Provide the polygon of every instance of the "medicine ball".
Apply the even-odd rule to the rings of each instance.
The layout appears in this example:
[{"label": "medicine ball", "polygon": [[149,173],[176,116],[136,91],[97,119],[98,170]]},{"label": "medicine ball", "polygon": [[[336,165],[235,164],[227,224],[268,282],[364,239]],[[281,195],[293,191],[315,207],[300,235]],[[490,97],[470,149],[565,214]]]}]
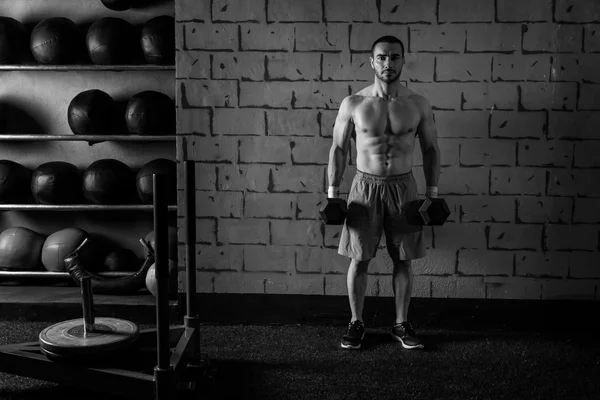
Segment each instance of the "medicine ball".
[{"label": "medicine ball", "polygon": [[64,259],[71,253],[88,237],[88,233],[84,230],[77,228],[65,228],[54,233],[47,237],[42,247],[41,258],[43,264],[46,270],[53,272],[65,272],[66,270]]},{"label": "medicine ball", "polygon": [[102,159],[94,162],[86,169],[83,175],[83,190],[85,198],[92,203],[101,205],[129,203],[135,190],[135,177],[130,167],[121,161],[114,159]]},{"label": "medicine ball", "polygon": [[175,63],[175,21],[173,17],[169,16],[160,16],[151,19],[144,25],[141,32],[140,41],[145,59],[150,64],[158,64],[162,65]]},{"label": "medicine ball", "polygon": [[92,89],[81,92],[73,98],[68,107],[68,124],[74,134],[87,135],[96,135],[109,134],[113,133],[116,110],[116,103],[110,95],[98,89]]},{"label": "medicine ball", "polygon": [[[172,226],[168,226],[167,240],[168,244],[168,258],[172,260],[177,261],[178,257],[178,247],[177,228]],[[144,240],[148,243],[153,250],[155,250],[155,235],[153,230],[146,235]]]},{"label": "medicine ball", "polygon": [[35,26],[30,37],[30,45],[31,51],[34,57],[39,63],[56,65],[72,63],[78,55],[77,52],[78,32],[76,24],[69,19],[62,17],[55,17],[43,20]]},{"label": "medicine ball", "polygon": [[0,16],[0,64],[7,64],[18,63],[27,45],[27,38],[24,25],[20,22],[12,18]]},{"label": "medicine ball", "polygon": [[134,52],[134,30],[132,25],[123,19],[111,17],[106,17],[95,21],[89,28],[86,37],[86,44],[89,56],[93,63],[99,65],[110,65],[127,64],[131,59]]},{"label": "medicine ball", "polygon": [[[168,259],[169,278],[168,287],[169,288],[168,293],[172,294],[177,292],[177,283],[178,276],[177,265],[175,261]],[[150,293],[155,296],[157,295],[157,290],[156,269],[155,264],[152,264],[148,270],[145,280],[146,286]]]},{"label": "medicine ball", "polygon": [[146,163],[138,172],[136,176],[136,184],[138,196],[143,203],[148,204],[153,204],[153,174],[162,175],[166,176],[165,183],[167,193],[165,197],[168,204],[173,205],[177,203],[177,186],[176,165],[175,161],[163,158],[158,158]]},{"label": "medicine ball", "polygon": [[131,8],[131,0],[101,0],[102,4],[107,8],[116,11],[123,11],[128,9]]},{"label": "medicine ball", "polygon": [[0,235],[0,270],[27,271],[42,270],[41,255],[43,245],[45,240],[44,236],[30,229],[23,227],[13,227],[3,231]]},{"label": "medicine ball", "polygon": [[125,114],[125,121],[129,133],[144,135],[165,135],[175,133],[175,106],[173,101],[168,95],[155,91],[149,90],[138,93],[131,97],[127,104]]},{"label": "medicine ball", "polygon": [[21,164],[10,160],[0,160],[0,203],[18,203],[24,201],[30,197],[30,184],[32,176],[32,172]]},{"label": "medicine ball", "polygon": [[104,263],[104,271],[117,272],[137,271],[141,265],[140,261],[133,251],[129,249],[122,248],[118,248],[113,250],[107,254]]},{"label": "medicine ball", "polygon": [[70,163],[62,161],[53,161],[39,165],[33,172],[31,182],[31,191],[35,200],[39,204],[79,204],[82,200],[81,180],[78,168],[74,165]]}]

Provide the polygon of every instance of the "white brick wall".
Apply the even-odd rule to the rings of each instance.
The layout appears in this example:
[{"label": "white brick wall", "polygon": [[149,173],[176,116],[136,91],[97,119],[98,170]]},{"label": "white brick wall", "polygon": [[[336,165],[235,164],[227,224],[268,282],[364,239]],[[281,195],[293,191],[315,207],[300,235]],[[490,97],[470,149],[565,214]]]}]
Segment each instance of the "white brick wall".
[{"label": "white brick wall", "polygon": [[[578,2],[541,0],[517,3],[513,1],[405,0],[307,0],[221,0],[209,1],[176,0],[178,133],[187,135],[187,148],[180,149],[180,155],[196,161],[197,189],[196,221],[199,257],[198,292],[347,295],[346,274],[349,260],[336,253],[341,228],[321,225],[317,212],[325,200],[326,174],[333,126],[341,99],[371,83],[373,76],[368,57],[373,40],[388,33],[404,40],[406,60],[401,79],[410,89],[427,97],[434,109],[442,161],[440,189],[452,213],[446,226],[425,229],[428,257],[414,261],[415,280],[413,294],[418,297],[508,298],[515,299],[596,298],[599,284],[599,175],[600,73],[597,69],[600,31],[590,18],[598,10],[592,0]],[[371,269],[368,296],[390,296],[391,264],[383,243]],[[355,169],[356,151],[353,145],[340,190],[347,194]],[[421,193],[425,188],[420,147],[416,144],[413,171]]]}]

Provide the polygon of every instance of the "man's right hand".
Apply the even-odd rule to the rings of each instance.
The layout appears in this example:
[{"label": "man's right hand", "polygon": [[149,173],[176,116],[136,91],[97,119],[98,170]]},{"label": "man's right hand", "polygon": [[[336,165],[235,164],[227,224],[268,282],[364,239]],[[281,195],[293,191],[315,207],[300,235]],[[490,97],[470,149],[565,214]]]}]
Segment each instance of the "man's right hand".
[{"label": "man's right hand", "polygon": [[338,187],[330,186],[328,190],[328,197],[326,206],[319,211],[321,219],[325,224],[330,225],[341,225],[344,223],[347,213],[348,213],[347,202],[343,199],[339,197],[339,192]]}]

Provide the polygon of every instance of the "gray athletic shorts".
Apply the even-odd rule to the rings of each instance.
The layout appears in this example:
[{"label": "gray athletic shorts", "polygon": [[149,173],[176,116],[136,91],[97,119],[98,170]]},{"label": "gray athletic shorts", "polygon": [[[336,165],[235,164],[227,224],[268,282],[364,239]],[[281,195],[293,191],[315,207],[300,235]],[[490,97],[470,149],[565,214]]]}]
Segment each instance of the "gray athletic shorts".
[{"label": "gray athletic shorts", "polygon": [[424,241],[424,233],[421,226],[408,225],[404,212],[407,204],[411,201],[418,199],[417,185],[412,172],[399,175],[384,177],[369,174],[358,171],[353,180],[348,198],[348,214],[342,229],[339,246],[338,253],[359,261],[365,261],[374,258],[383,232],[385,233],[387,250],[393,260],[410,260],[424,257],[426,253]]}]

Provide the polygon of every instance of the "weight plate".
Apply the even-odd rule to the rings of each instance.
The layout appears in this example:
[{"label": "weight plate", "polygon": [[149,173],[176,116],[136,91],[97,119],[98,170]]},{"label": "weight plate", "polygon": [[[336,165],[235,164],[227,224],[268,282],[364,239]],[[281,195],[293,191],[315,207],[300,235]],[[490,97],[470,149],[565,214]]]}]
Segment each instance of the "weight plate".
[{"label": "weight plate", "polygon": [[101,355],[126,348],[135,342],[139,336],[139,330],[136,324],[126,320],[107,317],[95,317],[94,332],[84,335],[84,321],[80,318],[62,322],[49,326],[40,332],[39,340],[41,351],[64,358]]}]

